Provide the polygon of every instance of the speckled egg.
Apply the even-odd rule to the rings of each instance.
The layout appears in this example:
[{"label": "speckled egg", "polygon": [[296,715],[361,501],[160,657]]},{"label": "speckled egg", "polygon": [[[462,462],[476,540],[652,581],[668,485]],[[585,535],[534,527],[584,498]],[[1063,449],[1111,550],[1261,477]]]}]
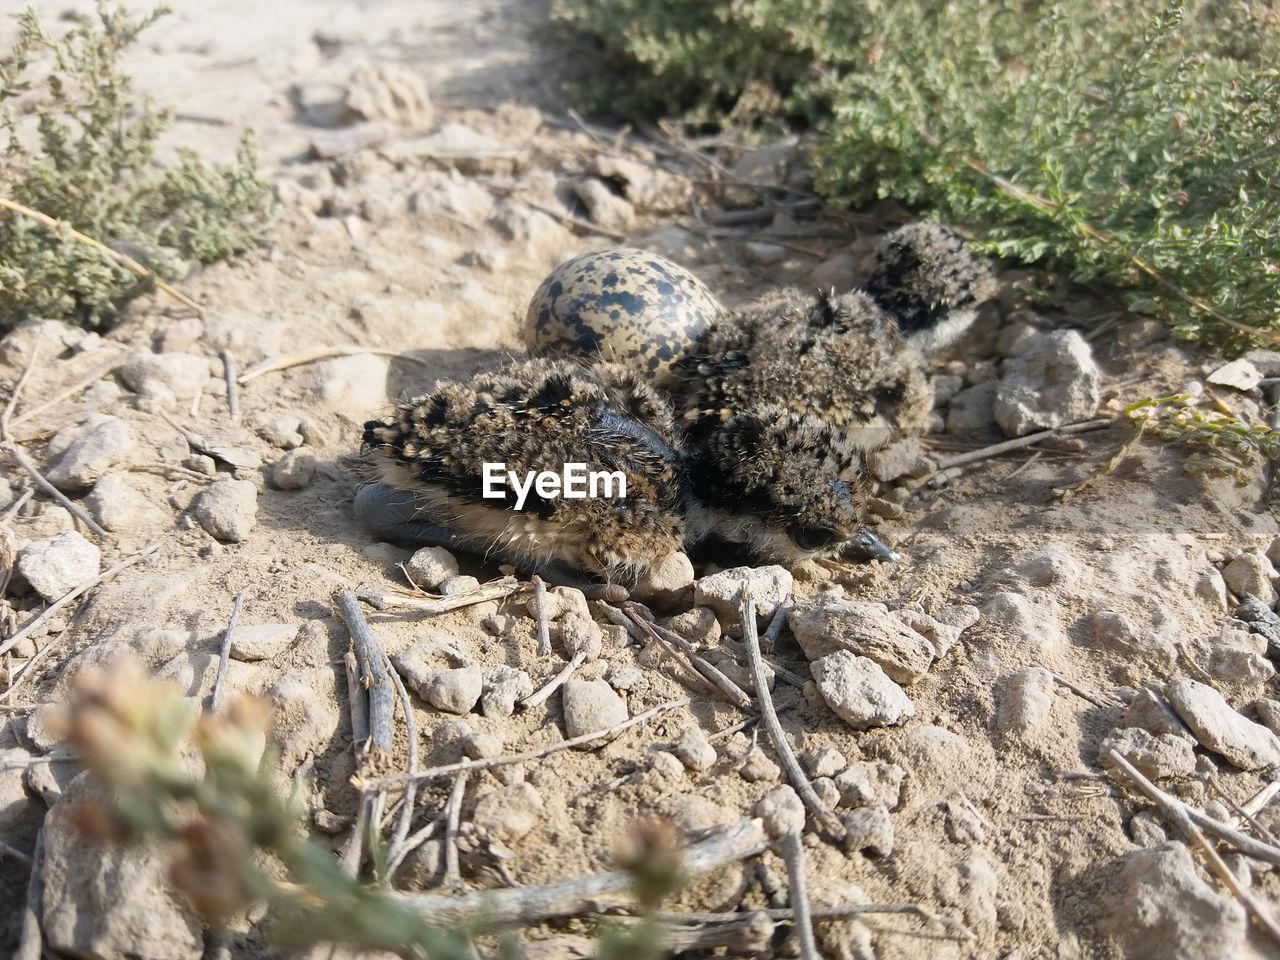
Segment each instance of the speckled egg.
[{"label": "speckled egg", "polygon": [[676,382],[678,360],[696,349],[708,325],[725,311],[711,291],[689,271],[656,254],[633,248],[616,248],[579,255],[563,263],[545,279],[530,302],[525,328],[525,344],[530,353],[541,356],[598,358],[621,363],[646,374],[654,386],[669,387]]}]

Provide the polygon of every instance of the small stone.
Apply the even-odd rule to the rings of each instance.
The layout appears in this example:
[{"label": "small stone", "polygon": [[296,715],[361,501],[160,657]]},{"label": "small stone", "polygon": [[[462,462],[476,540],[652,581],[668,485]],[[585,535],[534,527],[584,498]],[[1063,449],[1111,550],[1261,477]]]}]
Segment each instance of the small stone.
[{"label": "small stone", "polygon": [[482,625],[486,632],[495,637],[505,637],[514,630],[518,622],[516,618],[508,615],[496,614],[484,618]]},{"label": "small stone", "polygon": [[678,783],[684,779],[685,769],[679,760],[670,753],[663,751],[657,751],[649,758],[649,766],[661,779],[674,783]]},{"label": "small stone", "polygon": [[811,661],[821,659],[838,650],[844,650],[874,660],[893,681],[909,685],[925,676],[934,660],[936,651],[932,643],[889,611],[883,604],[819,597],[797,604],[789,611],[788,622],[800,646]]},{"label": "small stone", "polygon": [[780,767],[764,753],[760,747],[756,746],[750,750],[739,768],[740,775],[749,782],[773,781],[778,779],[781,774]]},{"label": "small stone", "polygon": [[1226,684],[1251,684],[1264,683],[1276,675],[1276,668],[1266,656],[1259,652],[1232,646],[1215,646],[1210,652],[1204,666],[1205,671],[1216,681]]},{"label": "small stone", "polygon": [[741,624],[740,608],[743,583],[749,582],[758,621],[771,617],[778,606],[790,596],[793,581],[790,573],[781,566],[769,565],[760,567],[735,567],[701,578],[694,584],[694,604],[713,608],[724,629],[733,629]]},{"label": "small stone", "polygon": [[493,759],[502,755],[504,747],[503,741],[498,737],[492,734],[479,732],[473,732],[463,737],[462,748],[467,757],[474,760],[487,759]]},{"label": "small stone", "polygon": [[623,232],[628,232],[635,226],[636,218],[635,210],[631,203],[611,191],[602,181],[593,178],[579,181],[573,185],[574,192],[586,207],[588,215],[592,221],[607,229]]},{"label": "small stone", "polygon": [[1140,727],[1155,735],[1170,734],[1191,740],[1195,737],[1178,716],[1162,698],[1153,690],[1145,688],[1138,691],[1129,702],[1123,718],[1123,725],[1127,727]]},{"label": "small stone", "polygon": [[481,585],[476,577],[468,575],[459,575],[448,578],[438,585],[438,592],[444,596],[453,596],[469,594],[478,590]]},{"label": "small stone", "polygon": [[758,800],[752,810],[752,815],[762,820],[767,835],[775,839],[790,833],[799,833],[804,829],[806,818],[804,805],[794,789],[788,785],[781,785],[771,789]]},{"label": "small stone", "polygon": [[1055,545],[1041,549],[1017,566],[1017,573],[1029,584],[1036,587],[1064,586],[1072,585],[1080,579],[1083,569],[1079,561],[1069,553]]},{"label": "small stone", "polygon": [[859,730],[900,724],[915,714],[914,706],[901,688],[888,677],[877,663],[865,657],[858,656],[848,650],[839,650],[812,663],[811,668],[820,693],[832,710],[852,727]]},{"label": "small stone", "polygon": [[869,497],[866,501],[866,507],[871,513],[884,519],[897,520],[905,516],[905,510],[901,505],[878,497]]},{"label": "small stone", "polygon": [[1239,358],[1217,368],[1206,379],[1208,383],[1221,386],[1226,386],[1244,392],[1248,392],[1254,390],[1263,378],[1261,371],[1248,358]]},{"label": "small stone", "polygon": [[992,409],[994,418],[1008,437],[1015,437],[1037,430],[1051,428],[1086,419],[1095,413],[1100,399],[1100,374],[1087,341],[1075,330],[1060,330],[1034,335],[1018,344],[1018,353],[1005,362],[1003,376],[997,386]]},{"label": "small stone", "polygon": [[258,506],[256,486],[248,480],[225,479],[215,481],[196,496],[191,505],[192,515],[211,536],[220,541],[241,542],[248,538],[256,523]]},{"label": "small stone", "polygon": [[811,751],[805,754],[804,761],[805,768],[811,777],[834,777],[848,766],[848,762],[844,755],[832,747],[826,747],[821,749]]},{"label": "small stone", "polygon": [[675,552],[660,559],[650,566],[645,574],[630,592],[633,599],[646,604],[674,605],[687,596],[694,581],[694,569],[687,555],[681,552]]},{"label": "small stone", "polygon": [[190,398],[201,392],[210,375],[209,361],[205,357],[184,353],[155,354],[148,352],[138,352],[131,356],[119,370],[120,378],[129,389],[144,397],[166,398],[171,397]]},{"label": "small stone", "polygon": [[1241,769],[1252,770],[1280,764],[1280,738],[1265,727],[1250,721],[1235,711],[1215,689],[1189,678],[1182,678],[1170,684],[1167,690],[1169,702],[1178,715],[1191,729],[1200,743],[1208,749],[1221,754]]},{"label": "small stone", "polygon": [[979,844],[985,842],[986,832],[985,825],[977,812],[965,804],[954,801],[948,801],[944,804],[946,812],[945,830],[951,842],[969,844]]},{"label": "small stone", "polygon": [[458,575],[459,571],[457,560],[447,549],[437,546],[428,546],[416,550],[410,559],[407,566],[413,581],[422,588],[428,590],[436,590],[446,581]]},{"label": "small stone", "polygon": [[625,702],[618,696],[604,679],[588,680],[572,678],[564,686],[562,700],[567,735],[571,739],[611,728],[627,720],[628,714]]},{"label": "small stone", "polygon": [[986,381],[962,390],[951,399],[946,419],[946,432],[955,435],[968,434],[983,430],[994,423],[993,407],[997,385],[996,381]]},{"label": "small stone", "polygon": [[1154,847],[1164,843],[1168,840],[1167,834],[1156,813],[1151,810],[1143,810],[1134,815],[1129,822],[1129,831],[1134,843],[1141,847],[1148,848]]},{"label": "small stone", "polygon": [[272,479],[276,487],[282,490],[298,490],[307,487],[314,478],[317,466],[317,459],[314,451],[304,446],[288,451],[277,461],[272,470]]},{"label": "small stone", "polygon": [[439,670],[430,676],[421,692],[425,700],[438,710],[460,715],[469,714],[480,699],[484,685],[484,672],[478,665],[451,669]]},{"label": "small stone", "polygon": [[1254,549],[1246,552],[1230,562],[1221,572],[1227,587],[1239,598],[1244,598],[1250,595],[1258,597],[1267,607],[1274,607],[1277,599],[1277,592],[1274,583],[1277,576],[1277,571],[1261,550]]},{"label": "small stone", "polygon": [[882,807],[863,807],[850,812],[843,819],[846,835],[842,843],[847,853],[860,852],[875,858],[886,857],[892,854],[894,843],[894,832],[889,812]]},{"label": "small stone", "polygon": [[607,676],[607,681],[613,689],[620,691],[639,691],[647,688],[650,683],[645,672],[633,666],[616,662],[609,665]]},{"label": "small stone", "polygon": [[101,568],[101,550],[76,531],[66,531],[52,537],[35,541],[23,548],[18,559],[18,570],[36,592],[48,602],[53,602],[72,590],[97,577]]},{"label": "small stone", "polygon": [[899,765],[883,761],[858,761],[851,764],[833,780],[840,795],[842,804],[853,807],[879,806],[889,810],[895,809],[900,802],[901,786],[907,772]]},{"label": "small stone", "polygon": [[1274,733],[1280,734],[1280,701],[1269,699],[1260,699],[1254,702],[1254,706],[1260,721]]},{"label": "small stone", "polygon": [[301,418],[295,415],[281,415],[257,427],[257,435],[270,444],[284,450],[290,450],[300,446],[305,442],[301,430]]},{"label": "small stone", "polygon": [[299,628],[297,624],[285,623],[266,623],[257,625],[239,626],[233,631],[229,655],[240,661],[259,661],[272,659],[287,649],[297,636]]},{"label": "small stone", "polygon": [[513,714],[517,703],[521,700],[532,695],[534,688],[532,681],[526,672],[503,664],[498,664],[485,669],[483,673],[483,692],[480,699],[482,711],[486,717],[508,717]]},{"label": "small stone", "polygon": [[27,716],[25,731],[27,738],[35,749],[42,753],[47,753],[62,743],[69,719],[68,709],[65,704],[45,703]]},{"label": "small stone", "polygon": [[431,747],[435,755],[435,761],[439,763],[449,763],[458,762],[465,754],[465,745],[474,732],[466,721],[456,717],[449,717],[438,724],[430,734]]},{"label": "small stone", "polygon": [[686,727],[675,742],[674,751],[676,757],[691,771],[700,772],[708,769],[716,763],[717,755],[715,749],[708,741],[702,731],[696,727]]},{"label": "small stone", "polygon": [[79,772],[78,765],[73,761],[66,762],[34,763],[27,766],[25,773],[25,784],[28,791],[38,797],[46,806],[50,808],[62,798],[73,779]]},{"label": "small stone", "polygon": [[153,528],[170,521],[170,513],[159,508],[150,497],[137,487],[129,474],[109,473],[97,480],[92,490],[85,498],[85,504],[99,524],[110,532],[138,531]]},{"label": "small stone", "polygon": [[560,638],[569,659],[581,653],[587,661],[594,661],[600,657],[603,646],[603,634],[599,625],[592,619],[573,610],[562,618],[558,627]]},{"label": "small stone", "polygon": [[1042,729],[1047,725],[1053,702],[1053,690],[1054,682],[1052,673],[1043,667],[1028,667],[1013,674],[1006,683],[1000,697],[996,723],[996,734],[1005,741],[1030,745]]},{"label": "small stone", "polygon": [[272,709],[273,723],[271,736],[279,748],[282,769],[293,769],[308,752],[332,741],[338,729],[340,718],[335,695],[333,675],[328,665],[308,671],[287,675],[279,680],[267,693],[267,699]]},{"label": "small stone", "polygon": [[387,381],[391,361],[384,357],[363,353],[332,359],[316,365],[306,375],[314,401],[324,408],[336,411],[375,410],[387,403]]},{"label": "small stone", "polygon": [[721,627],[714,611],[708,607],[699,606],[679,613],[665,621],[665,626],[691,643],[713,646],[719,643],[721,636]]},{"label": "small stone", "polygon": [[1211,604],[1217,612],[1225,611],[1228,605],[1228,601],[1225,582],[1220,572],[1212,568],[1202,572],[1196,582],[1193,589],[1196,596]]},{"label": "small stone", "polygon": [[518,841],[528,834],[537,824],[542,817],[545,808],[541,796],[531,784],[523,781],[497,789],[486,794],[477,802],[473,817],[475,825],[485,830],[491,837],[508,844]]},{"label": "small stone", "polygon": [[87,489],[111,470],[128,462],[135,446],[135,440],[127,424],[115,416],[104,417],[89,431],[71,443],[45,475],[52,484],[62,490],[77,491]]},{"label": "small stone", "polygon": [[1248,922],[1244,907],[1227,892],[1219,890],[1201,878],[1185,845],[1171,841],[1149,850],[1137,851],[1124,858],[1115,895],[1099,899],[1106,912],[1101,929],[1117,938],[1122,955],[1133,960],[1202,960],[1242,956]]},{"label": "small stone", "polygon": [[1117,766],[1109,755],[1112,750],[1116,751],[1143,774],[1152,779],[1168,777],[1190,776],[1195,772],[1196,761],[1191,742],[1182,737],[1171,734],[1155,735],[1140,727],[1129,727],[1112,730],[1103,740],[1099,748],[1099,762],[1102,767],[1111,768]]},{"label": "small stone", "polygon": [[840,804],[840,792],[834,781],[827,777],[818,777],[811,781],[815,793],[824,805],[833,809]]},{"label": "small stone", "polygon": [[786,249],[780,245],[762,242],[748,241],[743,245],[743,251],[747,259],[757,264],[766,266],[780,263],[786,256]]}]

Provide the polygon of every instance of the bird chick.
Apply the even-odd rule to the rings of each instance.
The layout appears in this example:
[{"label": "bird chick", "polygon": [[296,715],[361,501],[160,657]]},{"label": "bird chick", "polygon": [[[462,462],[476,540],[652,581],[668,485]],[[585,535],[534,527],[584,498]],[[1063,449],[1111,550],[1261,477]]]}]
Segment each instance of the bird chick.
[{"label": "bird chick", "polygon": [[[391,415],[365,423],[364,448],[371,454],[382,481],[359,492],[356,510],[375,533],[394,540],[438,544],[496,557],[529,572],[541,572],[566,584],[590,579],[629,588],[653,562],[681,548],[681,478],[670,406],[635,373],[609,363],[588,369],[564,360],[525,360],[475,377],[467,383],[441,382],[431,393],[398,404]],[[584,464],[586,472],[622,473],[626,495],[569,498],[529,488],[522,504],[510,485],[503,485],[499,498],[485,496],[485,464],[501,464],[521,477],[532,472],[566,472],[566,464]]]},{"label": "bird chick", "polygon": [[687,507],[686,536],[690,543],[726,543],[747,551],[754,559],[786,562],[836,555],[858,530],[864,471],[862,454],[844,439],[840,432],[817,416],[766,403],[733,413],[709,415],[692,424],[685,461],[690,495]]}]

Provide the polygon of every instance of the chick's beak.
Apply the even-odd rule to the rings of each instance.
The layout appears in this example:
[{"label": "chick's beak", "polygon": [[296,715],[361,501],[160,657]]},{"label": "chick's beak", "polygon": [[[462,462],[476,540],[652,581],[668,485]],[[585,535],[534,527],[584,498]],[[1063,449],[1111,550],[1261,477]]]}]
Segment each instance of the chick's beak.
[{"label": "chick's beak", "polygon": [[876,560],[887,563],[897,562],[901,559],[901,555],[888,546],[873,532],[865,526],[859,528],[840,550],[841,559],[857,562]]}]

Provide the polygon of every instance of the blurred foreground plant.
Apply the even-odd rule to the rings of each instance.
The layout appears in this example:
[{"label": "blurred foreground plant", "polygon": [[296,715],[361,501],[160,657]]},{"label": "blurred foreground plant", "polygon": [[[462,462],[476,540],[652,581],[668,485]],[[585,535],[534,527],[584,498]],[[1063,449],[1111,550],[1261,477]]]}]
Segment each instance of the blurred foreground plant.
[{"label": "blurred foreground plant", "polygon": [[[148,282],[71,236],[72,228],[139,262],[162,280],[181,272],[184,261],[212,262],[249,249],[271,224],[271,188],[258,174],[253,144],[246,134],[234,165],[221,169],[208,168],[194,151],[180,149],[176,165],[163,169],[152,161],[157,142],[171,123],[171,115],[132,93],[130,78],[119,70],[120,54],[168,9],[161,6],[140,19],[104,0],[98,0],[96,19],[87,17],[59,38],[46,33],[32,9],[18,16],[18,38],[11,50],[0,52],[0,196],[61,222],[58,230],[8,209],[0,210],[0,334],[29,316],[62,319],[93,328],[112,321],[125,301],[149,289]],[[37,117],[34,131],[12,108]]]}]

